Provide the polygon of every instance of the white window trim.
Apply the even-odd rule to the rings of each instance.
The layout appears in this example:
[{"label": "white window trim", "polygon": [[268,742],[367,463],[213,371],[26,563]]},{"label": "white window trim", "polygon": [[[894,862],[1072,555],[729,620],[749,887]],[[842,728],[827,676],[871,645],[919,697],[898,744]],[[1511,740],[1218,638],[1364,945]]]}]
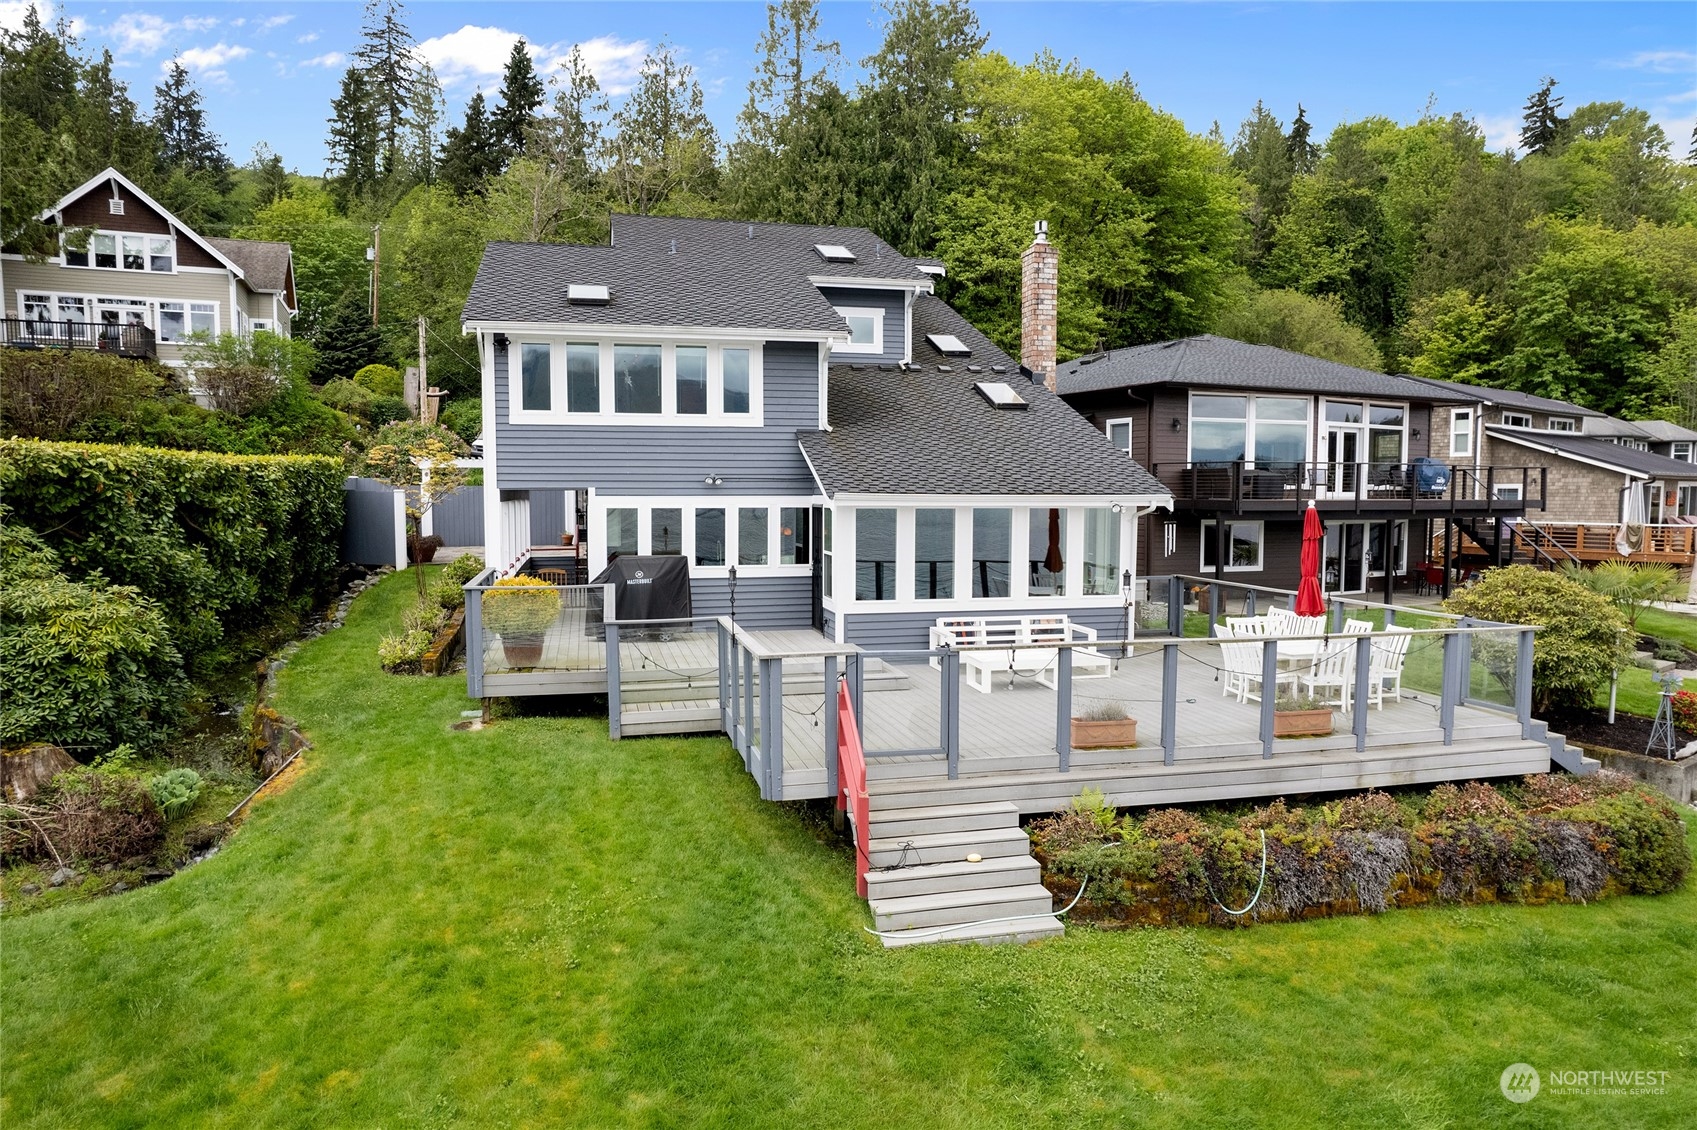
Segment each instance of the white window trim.
[{"label": "white window trim", "polygon": [[[1265,569],[1265,523],[1261,521],[1249,521],[1230,519],[1228,525],[1248,525],[1256,527],[1258,532],[1256,562],[1252,565],[1236,565],[1226,562],[1222,572],[1259,572]],[[1206,576],[1212,574],[1214,567],[1205,562],[1208,547],[1214,542],[1211,530],[1216,520],[1210,519],[1201,522],[1198,555],[1199,575]]]},{"label": "white window trim", "polygon": [[[793,507],[804,511],[804,521],[810,521],[811,508],[824,502],[814,496],[729,495],[655,496],[611,496],[591,493],[588,511],[588,562],[591,576],[607,567],[607,511],[615,509],[637,510],[638,555],[649,555],[652,550],[652,512],[656,509],[677,509],[682,510],[681,555],[688,561],[690,576],[696,579],[728,579],[730,566],[736,565],[739,579],[774,577],[811,577],[813,569],[811,561],[804,564],[778,564],[781,547],[781,517],[770,512]],[[725,566],[696,565],[696,510],[725,510]],[[740,556],[738,509],[767,509],[767,565],[742,565],[737,562]],[[810,556],[818,556],[820,548],[809,543]]]},{"label": "white window trim", "polygon": [[[661,339],[632,334],[606,338],[571,335],[510,334],[507,355],[508,420],[514,424],[571,424],[626,427],[682,426],[687,427],[760,427],[764,425],[763,342],[756,341],[693,340]],[[661,412],[654,415],[614,412],[613,361],[615,345],[661,346]],[[598,347],[600,356],[599,409],[595,412],[571,412],[567,407],[567,345],[592,343]],[[708,354],[707,413],[681,414],[676,409],[676,350],[679,346],[707,348]],[[544,412],[522,408],[521,349],[526,343],[550,346],[550,409]],[[723,409],[723,350],[744,349],[749,351],[750,406],[748,413],[726,413]]]},{"label": "white window trim", "polygon": [[[833,511],[832,595],[823,599],[824,608],[840,616],[891,613],[990,615],[1004,613],[1038,614],[1046,609],[1123,607],[1124,597],[1119,584],[1111,594],[1083,594],[1085,510],[1110,508],[1108,503],[1081,504],[1075,498],[1058,506],[1066,511],[1064,555],[1068,564],[1062,593],[1032,596],[1029,591],[1029,570],[1020,538],[1028,538],[1031,511],[1043,512],[1052,507],[1032,504],[1029,496],[1015,498],[988,496],[982,498],[921,500],[910,504],[893,501],[844,504],[841,499],[829,508]],[[895,509],[897,521],[896,568],[893,600],[863,600],[856,597],[856,517],[859,509]],[[955,596],[944,598],[915,598],[915,512],[919,509],[955,509]],[[972,539],[971,510],[977,508],[1010,510],[1010,561],[1009,594],[1004,597],[973,597],[971,587]],[[1132,571],[1135,585],[1136,520],[1134,508],[1125,506],[1120,515],[1119,572]]]},{"label": "white window trim", "polygon": [[1494,488],[1493,497],[1498,500],[1513,501],[1522,501],[1523,493],[1522,484],[1496,484]]},{"label": "white window trim", "polygon": [[1553,416],[1548,418],[1546,430],[1556,432],[1573,433],[1579,431],[1577,419],[1569,417],[1557,417]]},{"label": "white window trim", "polygon": [[872,308],[841,306],[834,306],[835,311],[846,320],[851,317],[862,317],[871,318],[873,325],[873,342],[869,345],[846,342],[832,345],[831,354],[878,355],[883,354],[885,336],[884,329],[885,311],[881,308]]},{"label": "white window trim", "polygon": [[1533,418],[1529,413],[1504,411],[1502,414],[1501,425],[1508,427],[1531,428],[1533,424]]},{"label": "white window trim", "polygon": [[[1199,396],[1244,396],[1247,402],[1243,419],[1245,430],[1245,467],[1254,468],[1253,444],[1257,422],[1256,403],[1259,398],[1303,400],[1306,406],[1306,415],[1302,422],[1305,432],[1303,464],[1315,463],[1315,422],[1318,417],[1323,421],[1323,408],[1317,417],[1314,397],[1293,393],[1233,391],[1227,388],[1214,391],[1193,390],[1190,394],[1186,432],[1186,462],[1195,463],[1193,448],[1194,424],[1199,419],[1210,422],[1236,422],[1228,417],[1197,417],[1194,400]],[[1294,424],[1298,421],[1277,420],[1272,423]]]},{"label": "white window trim", "polygon": [[211,306],[213,318],[212,337],[219,337],[223,331],[222,302],[196,298],[163,298],[105,293],[54,291],[20,288],[15,293],[16,303],[15,308],[20,319],[24,318],[25,296],[44,297],[52,301],[56,307],[60,299],[75,299],[86,303],[93,322],[98,320],[98,310],[101,300],[116,300],[145,303],[148,328],[155,332],[157,345],[179,347],[185,342],[158,340],[161,304],[177,304],[182,306],[186,319],[191,305]]},{"label": "white window trim", "polygon": [[[107,229],[94,229],[90,234],[90,241],[97,235],[109,235],[118,240],[117,247],[118,265],[111,267],[99,267],[94,264],[92,245],[86,251],[90,261],[85,265],[70,264],[66,255],[65,234],[60,233],[60,253],[58,265],[71,270],[87,270],[131,275],[142,274],[176,274],[178,269],[178,249],[176,236],[128,231],[118,231]],[[152,268],[152,257],[149,245],[144,244],[144,266],[138,270],[122,267],[122,236],[141,237],[145,241],[156,239],[170,240],[172,268],[168,271],[157,271]]]},{"label": "white window trim", "polygon": [[[1474,453],[1474,408],[1452,408],[1451,413],[1451,424],[1449,440],[1449,457],[1454,458],[1471,458]],[[1465,437],[1462,443],[1457,442],[1460,437]]]},{"label": "white window trim", "polygon": [[1115,426],[1123,424],[1127,430],[1127,444],[1124,450],[1128,457],[1131,457],[1136,433],[1135,421],[1134,417],[1117,417],[1104,420],[1104,434],[1112,441],[1112,433]]}]

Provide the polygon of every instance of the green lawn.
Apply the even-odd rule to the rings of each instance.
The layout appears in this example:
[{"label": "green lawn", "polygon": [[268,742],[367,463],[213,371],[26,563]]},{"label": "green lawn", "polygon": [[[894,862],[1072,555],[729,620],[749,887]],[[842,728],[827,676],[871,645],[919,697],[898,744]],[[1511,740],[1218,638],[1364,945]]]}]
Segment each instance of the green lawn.
[{"label": "green lawn", "polygon": [[[475,734],[449,730],[467,704],[461,681],[388,678],[377,672],[372,647],[409,598],[409,578],[395,577],[357,601],[347,627],[304,646],[282,677],[281,707],[308,727],[316,744],[292,789],[263,803],[217,857],[152,888],[0,922],[5,1127],[569,1126],[886,1127],[1308,1126],[1467,1127],[1482,1125],[1641,1127],[1697,1125],[1697,882],[1672,896],[1553,907],[1432,910],[1243,930],[1070,931],[1064,940],[1025,948],[881,950],[865,933],[847,856],[795,810],[764,802],[722,739],[607,741],[601,718],[515,720]],[[1544,1096],[1513,1107],[1497,1091],[1501,1071],[1518,1060],[1543,1068],[1668,1070],[1670,1093],[1653,1097]]]}]

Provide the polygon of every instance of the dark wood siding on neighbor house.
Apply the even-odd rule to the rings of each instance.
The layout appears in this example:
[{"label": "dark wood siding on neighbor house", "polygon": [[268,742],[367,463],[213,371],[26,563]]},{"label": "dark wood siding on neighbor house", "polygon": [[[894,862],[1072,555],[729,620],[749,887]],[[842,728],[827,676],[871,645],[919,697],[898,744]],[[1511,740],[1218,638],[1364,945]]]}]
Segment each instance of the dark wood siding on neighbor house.
[{"label": "dark wood siding on neighbor house", "polygon": [[[66,228],[96,228],[108,231],[160,235],[173,235],[173,228],[166,217],[146,204],[126,189],[111,180],[95,186],[63,209],[62,214]],[[177,265],[187,267],[225,268],[222,264],[192,240],[179,233],[176,246]],[[124,215],[110,213],[108,202],[114,195],[114,187],[118,198],[124,201]]]},{"label": "dark wood siding on neighbor house", "polygon": [[[1158,513],[1145,518],[1140,533],[1140,576],[1161,576],[1175,573],[1213,577],[1213,570],[1201,570],[1200,541],[1203,519],[1194,515]],[[1277,519],[1258,517],[1225,520],[1264,521],[1262,570],[1226,570],[1223,581],[1293,590],[1300,584],[1301,518]],[[1431,525],[1424,519],[1409,520],[1407,561],[1410,574],[1428,558]],[[1164,552],[1164,523],[1171,521],[1177,523],[1176,552],[1169,557]],[[1382,578],[1374,577],[1366,589],[1369,596],[1382,589]],[[1398,588],[1407,578],[1398,575]]]}]

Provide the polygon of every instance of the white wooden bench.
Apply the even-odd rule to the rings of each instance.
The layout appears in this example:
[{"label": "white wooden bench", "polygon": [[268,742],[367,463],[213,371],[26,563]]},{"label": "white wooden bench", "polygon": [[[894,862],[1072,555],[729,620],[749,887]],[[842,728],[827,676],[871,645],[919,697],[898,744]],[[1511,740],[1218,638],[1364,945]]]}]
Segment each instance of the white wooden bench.
[{"label": "white wooden bench", "polygon": [[[994,673],[1003,672],[1033,677],[1045,687],[1057,687],[1060,645],[1071,644],[1073,678],[1108,678],[1113,672],[1113,659],[1092,646],[1097,638],[1096,630],[1070,621],[1065,615],[1009,617],[940,617],[928,631],[931,651],[946,647],[960,651],[965,683],[981,693],[991,693]],[[932,656],[931,666],[941,669],[940,658]],[[960,650],[985,646],[993,650]]]}]

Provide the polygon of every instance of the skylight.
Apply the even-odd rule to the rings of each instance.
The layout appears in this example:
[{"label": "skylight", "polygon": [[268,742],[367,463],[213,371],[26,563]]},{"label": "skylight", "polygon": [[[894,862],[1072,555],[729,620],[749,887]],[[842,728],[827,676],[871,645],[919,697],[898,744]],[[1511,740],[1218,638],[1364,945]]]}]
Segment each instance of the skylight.
[{"label": "skylight", "polygon": [[1007,382],[977,381],[974,388],[994,407],[998,409],[1013,410],[1027,409],[1028,404]]},{"label": "skylight", "polygon": [[610,289],[606,285],[570,284],[567,290],[567,300],[570,304],[593,305],[603,305],[611,302]]},{"label": "skylight", "polygon": [[830,262],[853,263],[858,259],[855,254],[843,245],[837,244],[817,244],[814,248],[823,260]]},{"label": "skylight", "polygon": [[928,334],[927,339],[934,348],[945,355],[962,356],[970,356],[972,350],[962,342],[957,336],[950,334]]},{"label": "skylight", "polygon": [[946,268],[942,263],[925,261],[919,261],[915,266],[919,272],[938,277],[946,277]]}]

